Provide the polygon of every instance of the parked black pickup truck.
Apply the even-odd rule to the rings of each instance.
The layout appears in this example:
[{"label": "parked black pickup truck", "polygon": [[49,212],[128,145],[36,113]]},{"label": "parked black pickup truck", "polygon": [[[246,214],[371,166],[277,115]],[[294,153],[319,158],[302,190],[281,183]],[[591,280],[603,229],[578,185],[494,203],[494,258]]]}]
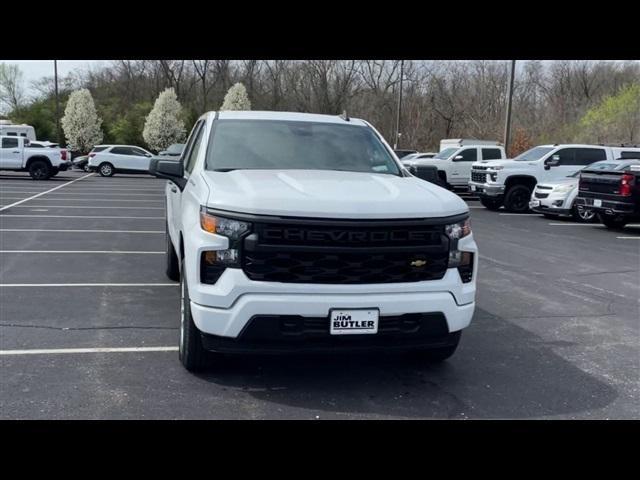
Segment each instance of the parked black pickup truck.
[{"label": "parked black pickup truck", "polygon": [[612,163],[611,169],[601,170],[591,170],[587,168],[581,171],[580,175],[578,196],[576,200],[577,205],[581,205],[595,211],[599,216],[603,224],[609,228],[618,229],[624,227],[627,223],[640,220],[640,160],[625,160]]}]

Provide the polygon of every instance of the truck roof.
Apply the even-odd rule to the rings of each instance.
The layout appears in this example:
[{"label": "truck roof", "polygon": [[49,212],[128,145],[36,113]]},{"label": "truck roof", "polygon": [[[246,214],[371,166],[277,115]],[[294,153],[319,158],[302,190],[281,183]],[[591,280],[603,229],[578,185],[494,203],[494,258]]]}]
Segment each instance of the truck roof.
[{"label": "truck roof", "polygon": [[[252,110],[248,111],[218,111],[218,119],[237,119],[260,120],[271,120],[294,121],[341,124],[349,124],[363,126],[368,125],[365,121],[355,118],[349,118],[346,120],[342,116],[294,112],[268,111],[257,111]],[[214,117],[216,113],[214,110],[203,115],[205,118]]]},{"label": "truck roof", "polygon": [[545,144],[541,145],[537,145],[537,147],[546,147],[550,148],[561,147],[572,147],[579,148],[586,147],[609,148],[619,150],[619,149],[630,150],[636,150],[640,151],[640,148],[633,146],[627,146],[629,147],[621,146],[601,145],[595,144]]}]

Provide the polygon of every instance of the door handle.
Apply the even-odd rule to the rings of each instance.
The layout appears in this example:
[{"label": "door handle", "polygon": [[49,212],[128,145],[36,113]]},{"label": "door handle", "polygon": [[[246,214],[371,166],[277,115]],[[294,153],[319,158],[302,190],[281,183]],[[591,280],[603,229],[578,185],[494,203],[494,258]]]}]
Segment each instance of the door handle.
[{"label": "door handle", "polygon": [[14,151],[11,153],[20,153],[20,151]]}]

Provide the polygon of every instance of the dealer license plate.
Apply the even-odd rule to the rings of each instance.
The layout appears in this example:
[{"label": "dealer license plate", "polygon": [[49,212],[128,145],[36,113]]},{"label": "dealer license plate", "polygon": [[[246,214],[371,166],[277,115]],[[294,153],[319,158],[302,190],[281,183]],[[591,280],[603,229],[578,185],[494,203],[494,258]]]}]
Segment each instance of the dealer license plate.
[{"label": "dealer license plate", "polygon": [[360,334],[376,334],[378,330],[379,316],[379,309],[336,309],[330,311],[330,335],[337,335]]},{"label": "dealer license plate", "polygon": [[602,205],[602,200],[600,199],[594,199],[593,204],[594,207],[601,207]]}]

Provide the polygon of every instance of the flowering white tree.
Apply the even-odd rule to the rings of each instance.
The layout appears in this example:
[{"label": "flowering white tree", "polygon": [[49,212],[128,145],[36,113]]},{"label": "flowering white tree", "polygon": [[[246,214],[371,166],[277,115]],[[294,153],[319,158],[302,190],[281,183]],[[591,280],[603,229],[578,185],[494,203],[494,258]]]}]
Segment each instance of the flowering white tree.
[{"label": "flowering white tree", "polygon": [[237,83],[230,87],[225,97],[220,110],[251,110],[251,104],[246,89],[242,83]]},{"label": "flowering white tree", "polygon": [[71,93],[68,100],[63,118],[61,120],[63,131],[69,147],[72,151],[77,151],[85,153],[91,150],[95,145],[100,143],[104,137],[101,129],[102,119],[98,117],[94,101],[90,92],[88,89],[80,89]]},{"label": "flowering white tree", "polygon": [[184,122],[181,117],[182,108],[177,99],[176,93],[173,88],[169,88],[159,94],[156,100],[153,108],[147,117],[143,131],[143,138],[150,148],[157,151],[165,149],[172,144],[181,142],[185,137],[186,132]]}]

